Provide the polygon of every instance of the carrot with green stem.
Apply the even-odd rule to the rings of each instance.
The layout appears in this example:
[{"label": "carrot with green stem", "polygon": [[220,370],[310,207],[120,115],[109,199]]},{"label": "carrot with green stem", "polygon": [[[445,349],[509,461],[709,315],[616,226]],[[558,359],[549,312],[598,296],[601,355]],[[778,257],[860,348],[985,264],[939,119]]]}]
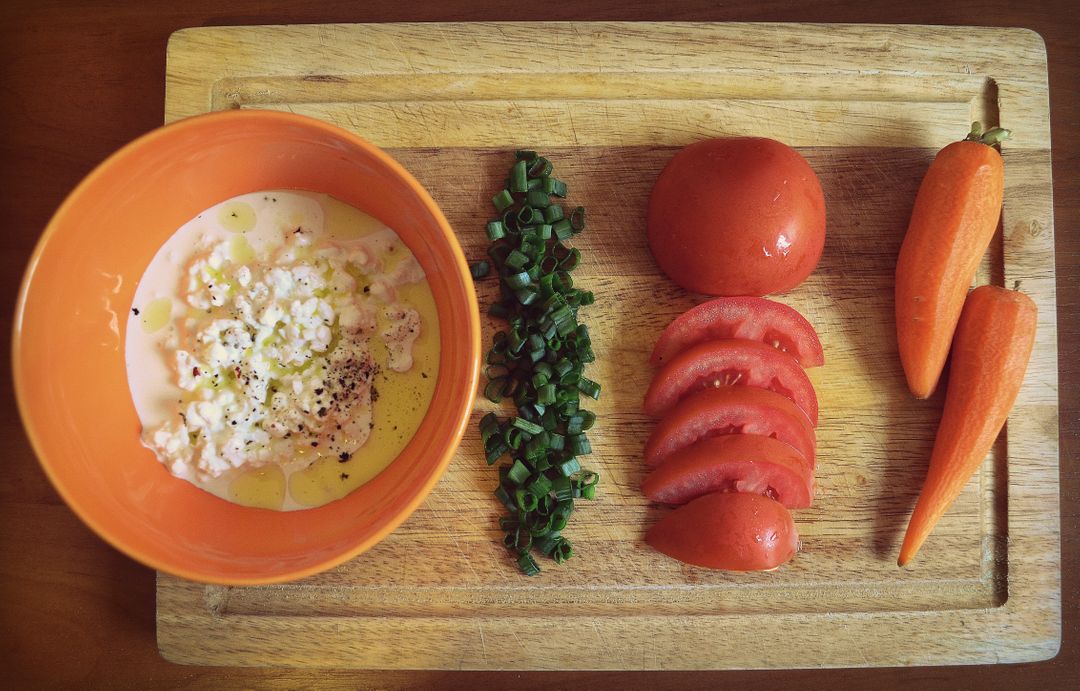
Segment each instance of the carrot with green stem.
[{"label": "carrot with green stem", "polygon": [[907,529],[898,560],[900,566],[907,564],[914,556],[942,516],[983,461],[1004,424],[1019,391],[1034,343],[1037,309],[1033,301],[1024,294],[994,286],[981,286],[968,295],[957,326],[944,408],[932,453],[927,477]]},{"label": "carrot with green stem", "polygon": [[928,398],[937,386],[963,305],[977,268],[996,230],[1002,204],[1004,181],[1002,157],[992,146],[1009,137],[1010,131],[997,127],[984,132],[977,121],[965,140],[949,144],[938,153],[927,172],[918,191],[909,225],[897,261],[895,281],[896,325],[900,357],[911,392],[918,398]]}]

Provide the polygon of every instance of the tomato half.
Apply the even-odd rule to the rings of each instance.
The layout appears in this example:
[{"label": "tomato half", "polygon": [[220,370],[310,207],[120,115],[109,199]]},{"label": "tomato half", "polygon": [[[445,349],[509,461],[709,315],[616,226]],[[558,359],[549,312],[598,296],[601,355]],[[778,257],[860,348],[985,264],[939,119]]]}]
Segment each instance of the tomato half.
[{"label": "tomato half", "polygon": [[726,138],[696,142],[678,152],[661,172],[650,195],[647,216],[648,244],[659,266],[671,279],[688,290],[711,295],[762,295],[787,291],[802,282],[816,266],[824,248],[826,219],[824,198],[818,178],[806,160],[792,148],[774,140],[762,138]]},{"label": "tomato half", "polygon": [[779,393],[795,403],[806,415],[812,425],[816,426],[818,419],[818,402],[812,383],[796,360],[784,352],[760,342],[741,339],[726,339],[699,343],[677,354],[656,374],[646,394],[643,408],[645,413],[654,417],[662,417],[680,400],[698,391],[729,385],[762,388]]},{"label": "tomato half", "polygon": [[716,298],[691,308],[672,321],[663,331],[655,344],[650,360],[653,365],[662,365],[679,352],[690,346],[707,340],[739,338],[763,342],[790,354],[804,367],[812,367],[824,364],[824,356],[820,340],[813,326],[796,310],[779,302],[756,297]]},{"label": "tomato half", "polygon": [[799,549],[798,533],[790,514],[783,505],[763,495],[738,492],[718,492],[702,496],[670,513],[654,525],[646,534],[646,542],[655,549],[682,562],[708,568],[743,571],[773,569],[790,560]]},{"label": "tomato half", "polygon": [[651,501],[672,504],[682,504],[708,493],[719,491],[735,491],[766,495],[790,509],[810,507],[813,497],[813,475],[807,460],[791,446],[770,437],[746,434],[734,434],[704,439],[677,451],[646,477],[642,484],[642,490]]},{"label": "tomato half", "polygon": [[679,403],[658,423],[645,445],[644,455],[647,466],[656,466],[663,462],[677,450],[707,437],[735,433],[755,434],[774,437],[791,446],[805,457],[814,469],[815,447],[814,431],[806,417],[798,407],[784,396],[768,390],[746,387],[723,387],[718,389],[709,389],[690,396]]}]

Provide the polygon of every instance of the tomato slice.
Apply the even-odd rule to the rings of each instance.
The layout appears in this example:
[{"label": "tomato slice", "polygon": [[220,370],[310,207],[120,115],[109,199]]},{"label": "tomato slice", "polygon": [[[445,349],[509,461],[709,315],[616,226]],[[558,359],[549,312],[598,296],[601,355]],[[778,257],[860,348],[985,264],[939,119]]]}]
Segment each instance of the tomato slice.
[{"label": "tomato slice", "polygon": [[774,437],[796,449],[814,469],[815,447],[814,431],[806,417],[798,407],[784,396],[768,390],[748,387],[720,387],[699,392],[678,403],[657,425],[646,443],[644,454],[647,465],[657,466],[679,449],[706,437],[735,433],[755,434]]},{"label": "tomato slice", "polygon": [[651,501],[672,504],[682,504],[714,491],[737,491],[769,496],[790,509],[806,508],[811,505],[813,496],[813,476],[807,460],[792,447],[776,439],[759,435],[734,434],[704,439],[677,451],[644,479],[641,489]]},{"label": "tomato slice", "polygon": [[791,559],[798,550],[799,542],[798,533],[790,514],[783,505],[763,495],[739,492],[717,492],[702,496],[666,515],[647,532],[645,540],[653,548],[682,562],[708,568],[743,571],[774,569]]},{"label": "tomato slice", "polygon": [[786,353],[760,342],[741,339],[726,339],[704,342],[691,346],[672,357],[655,376],[645,396],[644,410],[649,416],[660,417],[667,413],[678,401],[694,393],[711,387],[718,388],[725,385],[746,386],[766,389],[779,393],[792,401],[805,413],[812,425],[816,426],[818,419],[818,402],[812,383],[798,362]]},{"label": "tomato slice", "polygon": [[661,334],[655,345],[650,361],[654,365],[663,365],[676,354],[690,346],[707,340],[741,338],[762,342],[789,353],[804,367],[812,367],[824,364],[824,355],[818,335],[811,324],[797,311],[781,303],[757,297],[731,297],[714,299],[691,308],[671,322]]}]

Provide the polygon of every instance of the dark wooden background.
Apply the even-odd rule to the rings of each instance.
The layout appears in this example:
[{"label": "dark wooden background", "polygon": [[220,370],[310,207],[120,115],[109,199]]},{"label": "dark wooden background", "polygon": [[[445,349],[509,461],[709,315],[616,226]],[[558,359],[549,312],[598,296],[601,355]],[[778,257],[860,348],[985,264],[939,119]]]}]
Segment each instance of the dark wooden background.
[{"label": "dark wooden background", "polygon": [[[155,641],[154,573],[113,550],[89,531],[63,504],[38,466],[22,431],[13,399],[10,367],[0,368],[0,597],[0,658],[7,661],[3,686],[190,687],[511,687],[520,689],[577,686],[602,689],[720,687],[847,687],[1058,688],[1075,685],[1080,665],[1080,501],[1080,470],[1075,463],[1080,445],[1080,319],[1080,193],[1077,189],[1080,158],[1080,23],[1074,1],[920,0],[862,2],[794,0],[670,1],[612,0],[536,3],[436,0],[347,2],[228,0],[142,1],[6,0],[0,6],[0,270],[0,333],[9,333],[18,282],[36,239],[62,198],[91,169],[119,146],[162,123],[166,42],[172,31],[189,26],[345,22],[524,20],[653,20],[899,23],[1030,27],[1046,39],[1049,61],[1052,122],[1060,376],[1063,639],[1060,656],[1048,662],[998,667],[692,673],[688,672],[620,673],[472,673],[202,668],[174,665],[159,658]],[[3,337],[3,361],[9,362],[9,340]]]}]

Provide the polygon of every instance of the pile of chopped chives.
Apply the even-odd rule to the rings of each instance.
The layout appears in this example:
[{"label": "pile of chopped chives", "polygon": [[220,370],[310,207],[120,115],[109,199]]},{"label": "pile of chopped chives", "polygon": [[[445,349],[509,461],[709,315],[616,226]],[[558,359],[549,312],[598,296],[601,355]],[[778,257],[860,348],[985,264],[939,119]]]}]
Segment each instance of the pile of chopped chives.
[{"label": "pile of chopped chives", "polygon": [[601,386],[583,375],[584,365],[595,360],[587,326],[578,322],[578,308],[594,303],[593,293],[575,288],[571,273],[580,263],[580,251],[563,243],[585,229],[585,209],[579,206],[567,213],[557,199],[566,198],[567,185],[552,176],[552,163],[532,151],[518,151],[505,188],[492,198],[499,217],[487,224],[490,264],[483,260],[472,265],[473,278],[483,278],[494,268],[500,281],[500,298],[491,305],[488,313],[507,322],[507,329],[496,332],[487,359],[485,397],[496,403],[512,398],[518,414],[502,420],[493,412],[483,416],[479,428],[489,466],[508,456],[509,460],[499,465],[499,485],[495,493],[509,513],[498,521],[505,534],[503,544],[514,554],[521,572],[531,576],[540,572],[532,553],[544,554],[561,564],[573,555],[571,543],[562,535],[577,498],[593,499],[599,475],[582,469],[579,458],[592,452],[586,433],[593,426],[596,415],[580,407],[581,393],[597,400]]}]

